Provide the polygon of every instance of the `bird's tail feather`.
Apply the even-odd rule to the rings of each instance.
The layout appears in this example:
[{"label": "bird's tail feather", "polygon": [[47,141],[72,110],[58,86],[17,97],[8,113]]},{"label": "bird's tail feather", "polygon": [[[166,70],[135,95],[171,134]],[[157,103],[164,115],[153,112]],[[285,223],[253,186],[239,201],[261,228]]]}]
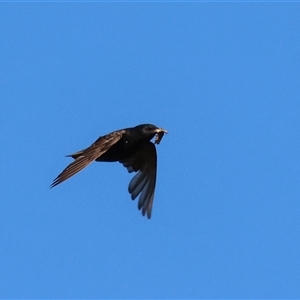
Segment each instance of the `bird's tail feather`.
[{"label": "bird's tail feather", "polygon": [[80,152],[78,152],[74,154],[69,156],[73,157],[75,160],[71,163],[55,178],[50,186],[50,188],[51,188],[61,183],[77,173],[90,164],[94,159],[90,156],[81,155],[77,154]]},{"label": "bird's tail feather", "polygon": [[79,157],[83,154],[85,150],[80,150],[82,151],[79,151],[75,153],[68,155],[65,156],[67,157],[72,157],[73,159],[77,159]]}]

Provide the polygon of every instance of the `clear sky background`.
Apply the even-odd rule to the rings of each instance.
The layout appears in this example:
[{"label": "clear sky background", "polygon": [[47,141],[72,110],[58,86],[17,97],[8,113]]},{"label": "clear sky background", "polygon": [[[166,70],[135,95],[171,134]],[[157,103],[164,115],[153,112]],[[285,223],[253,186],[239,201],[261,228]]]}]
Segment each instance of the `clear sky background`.
[{"label": "clear sky background", "polygon": [[[294,3],[90,3],[0,3],[1,42],[1,127],[0,298],[271,298],[300,298],[300,175],[299,168],[300,146],[300,4]],[[126,190],[132,176],[120,163],[94,163],[74,177],[53,189],[48,189],[51,182],[71,160],[63,156],[88,146],[100,136],[115,130],[137,125],[143,123],[152,123],[169,131],[158,147],[158,176],[152,219],[144,218]]]}]

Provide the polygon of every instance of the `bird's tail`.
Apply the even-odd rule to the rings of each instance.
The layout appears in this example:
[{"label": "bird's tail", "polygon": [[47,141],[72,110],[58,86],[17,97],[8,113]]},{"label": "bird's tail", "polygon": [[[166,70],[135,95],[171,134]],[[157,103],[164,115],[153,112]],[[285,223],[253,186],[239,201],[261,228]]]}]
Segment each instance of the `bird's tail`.
[{"label": "bird's tail", "polygon": [[93,162],[94,158],[89,155],[85,155],[84,150],[66,156],[74,158],[75,160],[66,167],[53,181],[50,187],[52,188],[53,187],[61,183],[77,173],[87,166],[92,162]]},{"label": "bird's tail", "polygon": [[84,150],[80,150],[82,151],[79,151],[75,153],[68,155],[65,156],[68,157],[73,157],[71,158],[76,159],[81,156],[82,156],[82,155],[84,152]]}]

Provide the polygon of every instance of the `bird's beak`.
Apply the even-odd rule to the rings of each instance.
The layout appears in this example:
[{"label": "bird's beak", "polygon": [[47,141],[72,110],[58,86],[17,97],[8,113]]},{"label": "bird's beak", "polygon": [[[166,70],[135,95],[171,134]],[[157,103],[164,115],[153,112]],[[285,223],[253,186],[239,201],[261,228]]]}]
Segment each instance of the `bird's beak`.
[{"label": "bird's beak", "polygon": [[154,131],[158,134],[160,133],[167,134],[168,133],[167,130],[166,130],[162,128],[158,128]]},{"label": "bird's beak", "polygon": [[156,132],[155,143],[155,144],[159,144],[164,134],[167,134],[167,130],[166,130],[162,128],[158,128],[154,131]]}]

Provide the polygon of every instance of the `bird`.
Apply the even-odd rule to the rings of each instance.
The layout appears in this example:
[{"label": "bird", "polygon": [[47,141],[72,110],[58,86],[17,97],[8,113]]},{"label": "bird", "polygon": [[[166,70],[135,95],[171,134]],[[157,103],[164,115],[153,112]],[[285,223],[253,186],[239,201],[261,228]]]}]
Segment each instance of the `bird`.
[{"label": "bird", "polygon": [[[128,188],[132,200],[135,200],[139,195],[138,205],[138,209],[141,210],[143,216],[147,215],[149,220],[151,217],[156,182],[157,166],[157,156],[155,144],[159,144],[162,138],[168,131],[151,124],[142,124],[137,126],[114,131],[108,134],[101,136],[87,148],[66,156],[74,159],[53,181],[50,188],[54,187],[68,179],[86,167],[94,161],[99,162],[120,162],[126,167],[129,173],[133,172],[137,172],[130,182]],[[151,142],[155,135],[155,142]]]}]

